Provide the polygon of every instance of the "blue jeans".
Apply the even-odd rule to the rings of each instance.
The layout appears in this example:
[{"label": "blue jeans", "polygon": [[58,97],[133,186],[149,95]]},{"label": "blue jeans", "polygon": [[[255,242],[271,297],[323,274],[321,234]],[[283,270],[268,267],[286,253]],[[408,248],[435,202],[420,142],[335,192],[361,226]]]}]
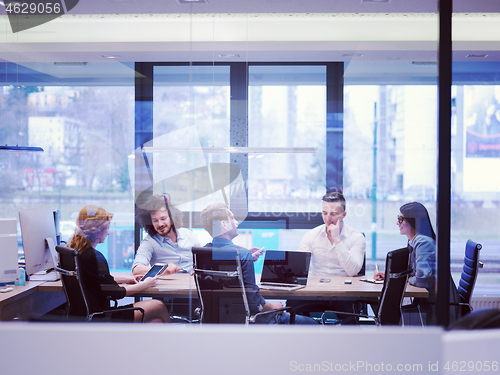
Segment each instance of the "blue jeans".
[{"label": "blue jeans", "polygon": [[[269,322],[268,324],[290,324],[290,313],[289,313],[285,311],[281,314],[273,314],[272,318]],[[300,315],[295,315],[295,324],[318,324],[318,322],[311,318],[306,316]]]}]

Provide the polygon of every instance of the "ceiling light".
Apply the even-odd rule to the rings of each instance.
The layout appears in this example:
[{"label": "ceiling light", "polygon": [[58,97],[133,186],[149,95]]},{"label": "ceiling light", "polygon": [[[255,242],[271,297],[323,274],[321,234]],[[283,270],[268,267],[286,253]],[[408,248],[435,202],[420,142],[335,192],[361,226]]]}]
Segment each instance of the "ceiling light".
[{"label": "ceiling light", "polygon": [[240,55],[238,54],[219,54],[219,57],[223,58],[227,58],[240,57]]},{"label": "ceiling light", "polygon": [[44,150],[40,147],[25,146],[21,146],[15,145],[17,146],[10,146],[6,145],[4,146],[0,146],[0,151],[11,151],[16,152],[20,151],[37,152],[43,152]]},{"label": "ceiling light", "polygon": [[347,54],[343,54],[342,57],[363,57],[364,55],[360,53],[345,53]]},{"label": "ceiling light", "polygon": [[141,150],[145,153],[211,153],[233,153],[237,154],[248,153],[257,153],[261,154],[268,153],[317,153],[318,149],[314,147],[155,147],[143,146]]},{"label": "ceiling light", "polygon": [[109,55],[103,54],[105,55],[98,55],[98,57],[105,59],[116,59],[121,57],[118,55]]},{"label": "ceiling light", "polygon": [[178,0],[176,1],[180,4],[185,4],[202,3],[208,3],[208,1],[206,0]]},{"label": "ceiling light", "polygon": [[389,3],[392,1],[390,0],[361,0],[361,3]]},{"label": "ceiling light", "polygon": [[489,56],[486,54],[469,54],[465,56],[467,57],[465,58],[485,58]]},{"label": "ceiling light", "polygon": [[56,66],[63,67],[82,67],[88,65],[88,62],[54,62],[55,67]]},{"label": "ceiling light", "polygon": [[413,66],[418,67],[433,67],[437,66],[437,62],[433,61],[413,61],[412,64]]}]

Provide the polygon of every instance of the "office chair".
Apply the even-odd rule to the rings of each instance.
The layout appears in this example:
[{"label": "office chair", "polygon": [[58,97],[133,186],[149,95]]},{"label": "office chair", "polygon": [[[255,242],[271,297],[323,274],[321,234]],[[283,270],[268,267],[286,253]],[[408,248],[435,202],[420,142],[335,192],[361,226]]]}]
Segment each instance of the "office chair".
[{"label": "office chair", "polygon": [[111,314],[120,311],[137,310],[142,313],[142,323],[145,316],[143,308],[137,307],[115,307],[109,310],[93,312],[90,309],[86,290],[82,280],[79,251],[71,248],[62,246],[56,246],[56,250],[59,255],[59,266],[55,268],[61,275],[61,279],[67,302],[66,319],[72,321],[92,321],[95,316],[104,316],[98,321],[118,321],[111,318]]},{"label": "office chair", "polygon": [[[326,313],[333,313],[367,318],[371,318],[376,325],[400,325],[402,316],[402,304],[406,287],[407,279],[413,269],[408,269],[409,249],[406,247],[400,249],[394,250],[387,253],[386,260],[384,284],[377,304],[374,308],[374,315],[372,316],[366,313],[351,313],[339,311],[334,311],[328,310],[323,313],[322,319],[324,322],[324,317]],[[374,301],[366,301],[370,305]],[[359,302],[365,303],[365,301],[361,300]]]},{"label": "office chair", "polygon": [[[456,301],[456,297],[452,297],[452,291],[450,294],[450,307],[456,306],[457,311],[453,313],[450,317],[453,316],[452,320],[459,317],[463,317],[473,310],[470,301],[477,277],[478,271],[483,265],[479,260],[479,251],[482,247],[482,245],[469,239],[466,244],[463,270],[457,288],[460,301]],[[409,305],[403,306],[403,312],[417,312],[420,319],[420,325],[425,326],[422,312],[422,307],[417,303],[413,303]],[[454,288],[456,286],[450,277],[450,288]],[[428,301],[427,304],[433,306],[436,304]]]},{"label": "office chair", "polygon": [[483,265],[479,260],[479,252],[482,248],[482,245],[469,239],[466,244],[463,270],[458,285],[458,292],[460,296],[461,315],[464,316],[473,310],[470,301],[477,277],[478,271]]},{"label": "office chair", "polygon": [[217,256],[212,252],[212,248],[206,247],[192,247],[195,282],[201,305],[199,309],[200,320],[204,323],[220,322],[222,315],[221,307],[226,310],[224,323],[256,323],[259,316],[270,314],[285,310],[290,311],[290,324],[294,324],[295,320],[294,309],[290,306],[251,315],[247,293],[254,293],[245,288],[239,252],[234,249],[217,249]]}]

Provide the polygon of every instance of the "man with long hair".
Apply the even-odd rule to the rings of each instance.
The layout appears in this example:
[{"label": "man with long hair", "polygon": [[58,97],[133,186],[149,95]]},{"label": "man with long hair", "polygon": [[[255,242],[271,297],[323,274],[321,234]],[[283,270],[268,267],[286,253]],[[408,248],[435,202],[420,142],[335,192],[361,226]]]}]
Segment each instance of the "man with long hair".
[{"label": "man with long hair", "polygon": [[182,218],[182,213],[169,202],[169,197],[162,195],[152,195],[136,206],[136,218],[141,227],[147,231],[148,235],[141,243],[138,249],[132,266],[132,270],[134,274],[138,275],[146,273],[151,265],[158,263],[169,264],[164,274],[170,274],[178,272],[192,272],[192,256],[191,247],[200,245],[196,236],[193,232],[185,228],[181,228]]}]

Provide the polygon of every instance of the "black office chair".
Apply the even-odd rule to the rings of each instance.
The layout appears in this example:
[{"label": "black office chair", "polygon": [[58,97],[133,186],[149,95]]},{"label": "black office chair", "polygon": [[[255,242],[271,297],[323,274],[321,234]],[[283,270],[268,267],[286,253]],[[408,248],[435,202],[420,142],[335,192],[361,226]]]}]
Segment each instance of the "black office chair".
[{"label": "black office chair", "polygon": [[462,330],[483,329],[500,328],[500,309],[481,309],[472,311],[458,320],[449,325],[446,329],[449,330]]},{"label": "black office chair", "polygon": [[[340,314],[360,317],[365,318],[371,318],[376,325],[401,325],[402,312],[401,308],[406,287],[407,279],[413,269],[408,269],[409,249],[406,247],[400,249],[394,250],[387,253],[386,260],[384,284],[377,305],[373,306],[374,314],[376,314],[372,316],[366,313],[351,313],[339,311],[325,311],[324,315],[330,313]],[[361,300],[358,302],[365,302],[372,305],[372,301],[365,301]]]},{"label": "black office chair", "polygon": [[[234,249],[217,249],[215,257],[211,247],[192,247],[195,282],[199,299],[201,303],[199,310],[200,320],[204,323],[212,322],[225,323],[256,323],[259,316],[270,314],[286,310],[290,312],[290,324],[294,324],[296,318],[292,307],[288,307],[262,312],[252,315],[250,311],[247,294],[255,292],[245,289],[239,252]],[[226,309],[225,313],[220,309]]]},{"label": "black office chair", "polygon": [[66,319],[72,321],[92,321],[95,316],[103,316],[99,321],[119,321],[111,318],[111,315],[119,311],[136,310],[142,312],[142,322],[144,322],[145,315],[143,309],[138,307],[115,307],[109,310],[93,312],[90,309],[86,290],[82,280],[79,251],[71,248],[62,246],[56,246],[56,250],[59,255],[59,266],[55,269],[60,273],[62,283],[67,301]]},{"label": "black office chair", "polygon": [[[463,270],[457,288],[460,301],[457,300],[456,296],[451,289],[455,287],[454,281],[450,278],[450,321],[463,317],[473,310],[470,301],[477,277],[478,271],[483,265],[479,260],[479,251],[483,246],[469,239],[466,244]],[[420,320],[420,324],[424,327],[424,318],[422,312],[422,307],[417,303],[413,302],[412,304],[403,306],[403,312],[418,313]],[[435,303],[430,302],[426,302],[427,305],[434,307]]]},{"label": "black office chair", "polygon": [[461,315],[464,316],[473,310],[470,301],[477,277],[478,271],[483,265],[479,260],[479,252],[482,248],[482,245],[469,239],[466,244],[463,270],[458,285],[458,292],[460,296]]}]

